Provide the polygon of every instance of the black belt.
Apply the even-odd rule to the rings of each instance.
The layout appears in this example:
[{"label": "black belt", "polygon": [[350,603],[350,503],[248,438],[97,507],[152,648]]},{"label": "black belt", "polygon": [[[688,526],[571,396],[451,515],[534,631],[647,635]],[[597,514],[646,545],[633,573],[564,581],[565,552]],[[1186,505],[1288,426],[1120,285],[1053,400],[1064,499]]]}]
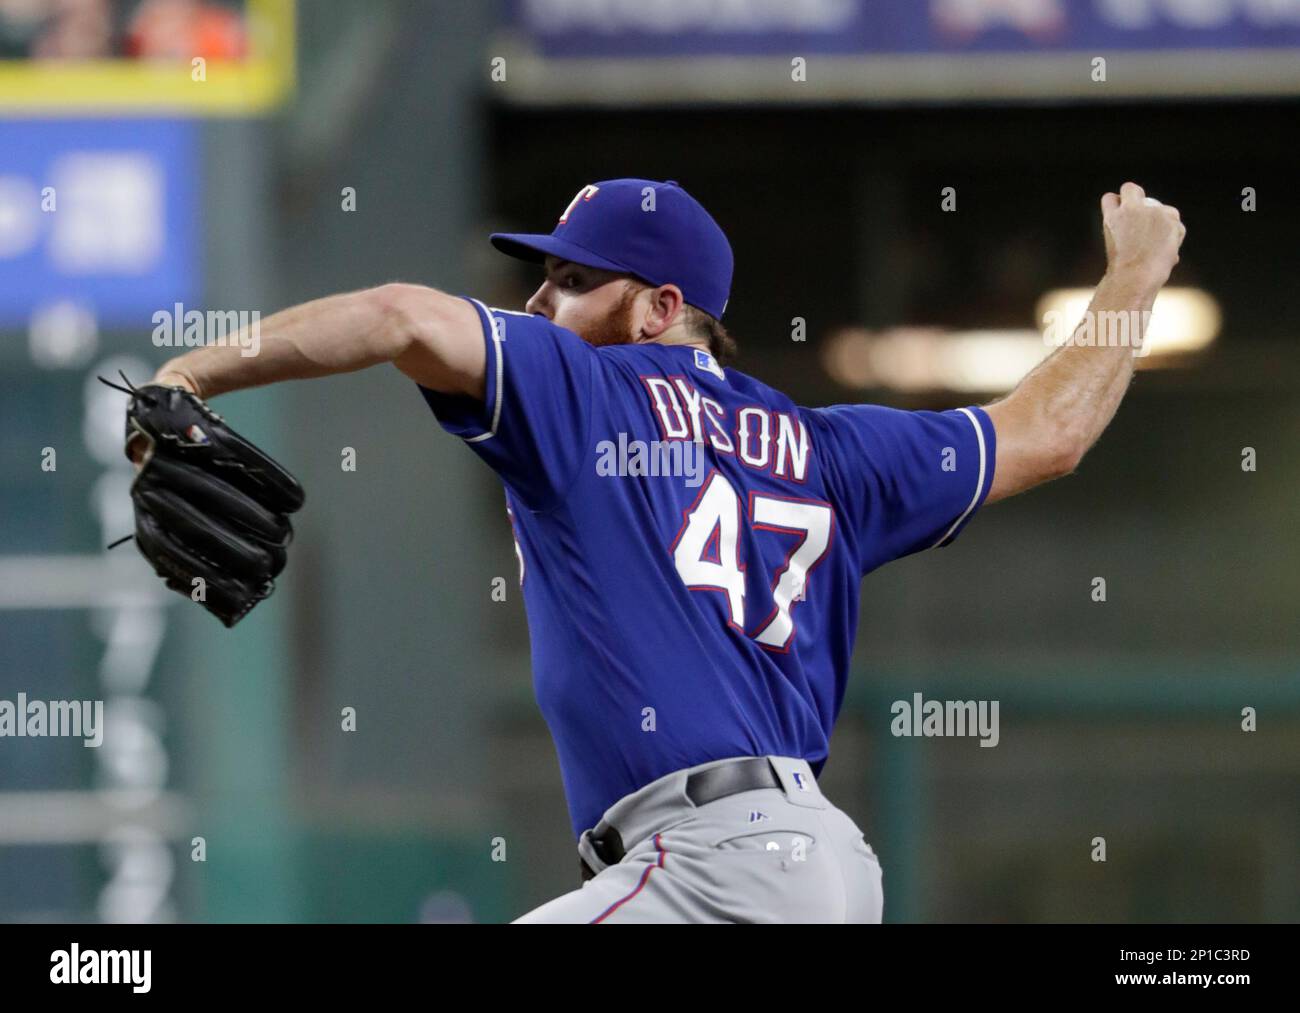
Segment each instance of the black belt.
[{"label": "black belt", "polygon": [[[783,783],[767,757],[753,757],[733,761],[687,775],[685,791],[687,798],[697,807],[741,792],[765,788],[781,788]],[[607,865],[618,864],[627,854],[618,829],[602,821],[589,835],[590,843],[598,857]],[[580,868],[583,882],[597,875],[580,856]]]}]

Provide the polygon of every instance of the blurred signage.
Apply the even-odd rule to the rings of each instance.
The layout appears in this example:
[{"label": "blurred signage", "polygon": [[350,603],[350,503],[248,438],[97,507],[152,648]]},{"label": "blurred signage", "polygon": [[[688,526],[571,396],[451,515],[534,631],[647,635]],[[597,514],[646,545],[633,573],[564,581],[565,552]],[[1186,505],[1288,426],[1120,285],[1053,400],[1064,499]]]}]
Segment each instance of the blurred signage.
[{"label": "blurred signage", "polygon": [[100,120],[0,121],[0,327],[27,327],[42,311],[73,305],[103,326],[139,327],[149,324],[154,311],[177,302],[200,301],[198,135],[195,123],[132,119],[118,122]]},{"label": "blurred signage", "polygon": [[1036,52],[1069,49],[1146,49],[1150,50],[1300,47],[1300,2],[1246,0],[715,0],[653,0],[641,4],[617,0],[511,0],[514,23],[546,54],[560,56],[648,56],[699,53],[784,54],[797,44],[807,53],[880,53]]},{"label": "blurred signage", "polygon": [[[1097,56],[1110,58],[1109,89],[1091,88],[1094,97],[1170,92],[1257,93],[1300,91],[1300,0],[643,0],[507,0],[507,44],[513,42],[525,65],[513,97],[526,100],[523,89],[578,91],[581,82],[560,79],[568,62],[617,61],[634,86],[622,90],[613,73],[586,81],[590,101],[621,101],[639,90],[649,97],[682,94],[698,98],[789,97],[979,97],[1037,93],[1088,94],[1093,81],[1088,61]],[[806,88],[786,94],[767,80],[780,58],[787,66],[794,56],[807,59]],[[638,77],[637,65],[659,65],[654,76]],[[1155,62],[1137,66],[1131,58],[1138,53]],[[756,60],[770,57],[774,63],[760,72]],[[528,61],[547,65],[550,80]],[[607,84],[616,92],[611,99],[601,95]],[[664,66],[673,57],[683,68]],[[712,68],[698,57],[715,57]]]},{"label": "blurred signage", "polygon": [[61,3],[21,0],[0,0],[0,113],[188,115],[252,115],[275,109],[292,92],[295,78],[295,0],[83,0]]}]

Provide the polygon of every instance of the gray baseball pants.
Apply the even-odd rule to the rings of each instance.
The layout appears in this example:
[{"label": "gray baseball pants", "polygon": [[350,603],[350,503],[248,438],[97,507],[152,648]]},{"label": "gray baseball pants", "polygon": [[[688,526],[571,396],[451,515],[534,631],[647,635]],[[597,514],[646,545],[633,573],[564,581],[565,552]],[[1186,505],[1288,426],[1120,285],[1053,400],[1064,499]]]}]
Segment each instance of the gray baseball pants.
[{"label": "gray baseball pants", "polygon": [[882,872],[876,856],[853,821],[821,793],[805,760],[770,756],[782,786],[743,791],[697,806],[685,794],[688,775],[731,761],[714,761],[671,773],[622,798],[606,811],[601,823],[616,827],[627,851],[621,861],[606,865],[593,848],[588,829],[578,844],[579,855],[596,874],[576,890],[551,901],[517,919],[515,923],[880,923],[883,909]]}]

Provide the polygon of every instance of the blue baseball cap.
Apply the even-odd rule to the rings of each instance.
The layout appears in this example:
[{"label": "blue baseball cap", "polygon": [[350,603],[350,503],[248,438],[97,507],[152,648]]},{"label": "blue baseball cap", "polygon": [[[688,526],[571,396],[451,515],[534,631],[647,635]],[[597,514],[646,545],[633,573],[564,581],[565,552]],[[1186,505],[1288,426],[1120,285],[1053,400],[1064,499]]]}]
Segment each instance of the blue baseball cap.
[{"label": "blue baseball cap", "polygon": [[728,301],[734,263],[732,251],[726,236],[708,212],[676,182],[626,178],[585,185],[571,201],[551,234],[492,234],[489,239],[497,249],[513,257],[532,262],[542,262],[548,254],[581,265],[633,275],[654,286],[673,284],[682,290],[684,301],[720,319]]}]

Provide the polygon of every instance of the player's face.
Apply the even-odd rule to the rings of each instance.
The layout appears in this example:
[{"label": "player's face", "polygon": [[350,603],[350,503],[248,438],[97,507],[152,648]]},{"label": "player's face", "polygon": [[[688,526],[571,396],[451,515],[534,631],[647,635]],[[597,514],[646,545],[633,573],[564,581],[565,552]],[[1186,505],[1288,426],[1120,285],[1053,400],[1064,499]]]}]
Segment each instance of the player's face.
[{"label": "player's face", "polygon": [[626,344],[637,340],[632,321],[637,286],[630,283],[627,275],[579,265],[549,255],[545,261],[546,277],[542,284],[528,301],[524,309],[531,313],[539,313],[558,325],[573,331],[593,345]]}]

